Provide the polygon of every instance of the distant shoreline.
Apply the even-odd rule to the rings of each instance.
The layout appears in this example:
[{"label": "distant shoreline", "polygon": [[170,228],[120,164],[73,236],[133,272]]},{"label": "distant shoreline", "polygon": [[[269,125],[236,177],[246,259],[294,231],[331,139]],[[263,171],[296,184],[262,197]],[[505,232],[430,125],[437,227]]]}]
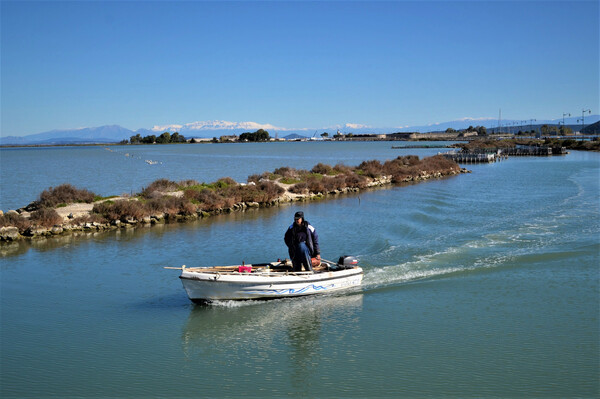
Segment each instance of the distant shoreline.
[{"label": "distant shoreline", "polygon": [[132,144],[110,143],[96,143],[78,144],[74,143],[58,144],[16,144],[0,145],[0,148],[33,148],[56,147],[75,147],[120,146],[155,146],[172,145],[195,144],[241,144],[260,143],[264,144],[273,143],[304,143],[309,142],[313,143],[334,142],[357,142],[361,141],[394,142],[414,142],[447,141],[470,141],[465,139],[454,140],[428,139],[376,139],[354,138],[355,139],[335,140],[289,140],[267,141],[245,142],[240,141],[234,142],[219,142],[215,143],[211,141],[206,141],[195,143],[167,143],[163,144],[155,143],[140,143]]},{"label": "distant shoreline", "polygon": [[[596,141],[600,140],[600,136],[570,136],[536,138],[534,139],[515,136],[488,135],[488,136],[459,137],[453,138],[441,138],[437,137],[412,139],[410,138],[388,138],[364,137],[350,137],[342,139],[316,140],[305,139],[297,140],[252,141],[254,142],[240,141],[227,141],[219,142],[205,141],[190,143],[146,143],[124,144],[116,142],[106,143],[76,143],[54,144],[12,144],[0,145],[0,149],[5,148],[41,148],[64,147],[94,147],[117,146],[160,146],[164,145],[197,144],[236,144],[259,143],[300,143],[347,142],[389,142],[393,143],[402,142],[438,142],[442,141],[471,142],[479,140],[527,140],[543,143],[550,140],[556,143],[576,141],[574,142]],[[416,145],[406,146],[400,146],[396,148],[441,148],[425,145],[420,146]],[[575,148],[571,146],[569,149],[588,150],[582,146]],[[590,137],[596,138],[594,140],[589,140]]]},{"label": "distant shoreline", "polygon": [[4,145],[0,145],[0,148],[34,148],[55,147],[82,147],[105,146],[110,146],[123,145],[118,143],[105,143],[103,144],[99,143],[77,144],[24,144],[20,145],[14,144]]}]

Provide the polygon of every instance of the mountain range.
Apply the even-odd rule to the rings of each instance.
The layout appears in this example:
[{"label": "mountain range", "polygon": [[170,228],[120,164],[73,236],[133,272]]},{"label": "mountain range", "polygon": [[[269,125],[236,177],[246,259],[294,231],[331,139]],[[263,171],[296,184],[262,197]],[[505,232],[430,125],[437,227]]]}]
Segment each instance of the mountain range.
[{"label": "mountain range", "polygon": [[[66,129],[64,130],[58,129],[46,132],[19,137],[15,136],[0,137],[0,145],[28,145],[39,144],[39,145],[66,144],[112,143],[118,142],[138,133],[117,125],[105,125],[107,126],[75,129]],[[139,129],[142,136],[150,134],[144,129]]]},{"label": "mountain range", "polygon": [[[498,126],[498,120],[490,118],[464,118],[459,120],[427,125],[398,127],[378,128],[356,124],[339,125],[322,128],[291,129],[278,127],[270,124],[262,124],[254,122],[205,121],[183,124],[178,124],[155,126],[150,129],[131,130],[117,125],[109,125],[97,127],[89,127],[77,129],[60,129],[24,136],[12,136],[0,137],[0,145],[46,145],[71,144],[113,143],[122,141],[138,134],[143,137],[150,135],[159,135],[164,132],[178,132],[188,138],[197,137],[205,138],[218,137],[222,135],[238,135],[244,132],[251,132],[261,129],[267,130],[272,137],[310,137],[327,131],[331,136],[337,132],[359,134],[383,134],[399,132],[418,132],[423,133],[444,131],[449,128],[457,130],[464,129],[470,126],[484,126],[488,128],[494,128]],[[502,126],[524,126],[527,130],[531,123],[534,128],[543,124],[554,125],[562,123],[562,119],[529,121],[501,120]],[[578,118],[574,117],[563,120],[567,126],[580,126]],[[585,118],[586,125],[600,121],[600,115],[590,115]]]}]

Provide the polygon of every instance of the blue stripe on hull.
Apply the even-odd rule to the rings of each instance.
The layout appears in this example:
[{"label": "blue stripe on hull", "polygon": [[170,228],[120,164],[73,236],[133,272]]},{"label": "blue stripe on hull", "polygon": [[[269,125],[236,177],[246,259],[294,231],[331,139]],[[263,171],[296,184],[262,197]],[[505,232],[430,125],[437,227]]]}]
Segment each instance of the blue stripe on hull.
[{"label": "blue stripe on hull", "polygon": [[306,286],[299,289],[290,288],[278,289],[274,289],[252,290],[244,291],[244,293],[255,295],[297,295],[306,293],[311,289],[316,292],[320,291],[324,291],[330,289],[335,288],[335,284],[332,284],[324,286],[311,284],[311,285]]}]

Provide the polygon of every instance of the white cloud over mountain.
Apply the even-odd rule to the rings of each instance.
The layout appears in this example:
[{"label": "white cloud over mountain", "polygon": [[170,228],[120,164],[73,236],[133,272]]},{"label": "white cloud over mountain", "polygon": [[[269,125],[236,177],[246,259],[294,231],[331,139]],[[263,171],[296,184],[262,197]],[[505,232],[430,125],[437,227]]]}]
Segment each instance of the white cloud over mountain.
[{"label": "white cloud over mountain", "polygon": [[487,121],[496,120],[496,118],[486,117],[475,118],[471,117],[465,117],[458,120],[461,121]]},{"label": "white cloud over mountain", "polygon": [[354,129],[365,129],[372,128],[372,126],[362,124],[350,123],[346,123],[345,126],[345,128]]},{"label": "white cloud over mountain", "polygon": [[171,131],[194,131],[217,130],[242,130],[255,131],[259,129],[284,131],[291,130],[297,130],[274,126],[271,124],[263,124],[251,121],[243,122],[234,122],[219,120],[214,120],[212,121],[199,121],[183,124],[155,125],[151,130],[158,132]]},{"label": "white cloud over mountain", "polygon": [[[496,118],[486,117],[475,118],[471,117],[464,117],[458,119],[452,122],[485,122],[494,121],[498,120]],[[447,123],[449,122],[442,122],[438,123],[433,123],[426,126],[435,126],[442,125]]]},{"label": "white cloud over mountain", "polygon": [[220,120],[198,121],[182,124],[175,124],[155,125],[149,130],[156,134],[168,131],[172,133],[176,131],[188,137],[210,137],[227,134],[239,134],[243,132],[251,132],[261,129],[269,131],[272,135],[293,133],[300,134],[312,134],[315,130],[320,131],[340,131],[344,133],[364,134],[365,133],[390,133],[398,131],[421,131],[444,130],[448,127],[458,128],[465,124],[464,128],[469,125],[489,124],[494,118],[485,117],[481,118],[464,117],[451,122],[435,123],[424,126],[374,127],[370,125],[358,123],[348,123],[332,125],[325,127],[309,128],[305,127],[301,128],[295,128],[276,126],[269,123],[260,123],[251,121],[239,122]]},{"label": "white cloud over mountain", "polygon": [[[198,121],[182,124],[177,124],[155,125],[150,129],[156,133],[167,131],[172,132],[179,131],[177,132],[199,133],[206,131],[255,131],[259,129],[263,129],[269,131],[292,132],[309,131],[315,130],[315,128],[293,128],[277,126],[267,123],[261,123],[249,121],[243,122],[236,122],[220,120],[214,120],[210,121]],[[348,123],[331,126],[324,129],[342,129],[346,130],[351,129],[357,130],[362,129],[372,129],[372,126],[358,123]]]}]

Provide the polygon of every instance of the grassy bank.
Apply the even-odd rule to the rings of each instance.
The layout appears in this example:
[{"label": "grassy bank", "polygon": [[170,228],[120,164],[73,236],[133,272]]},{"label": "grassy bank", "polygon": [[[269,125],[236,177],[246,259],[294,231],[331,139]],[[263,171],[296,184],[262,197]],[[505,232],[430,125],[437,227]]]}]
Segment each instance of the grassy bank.
[{"label": "grassy bank", "polygon": [[420,159],[416,156],[403,156],[383,162],[376,160],[366,161],[355,167],[340,164],[333,166],[319,163],[310,170],[306,170],[284,167],[248,177],[247,183],[241,184],[226,176],[212,183],[203,183],[193,180],[175,181],[164,179],[154,181],[139,193],[130,197],[101,197],[92,192],[65,184],[45,190],[40,194],[37,200],[23,208],[0,215],[0,241],[11,241],[27,238],[64,234],[80,230],[100,230],[132,227],[138,224],[151,224],[195,219],[225,212],[242,211],[246,209],[276,206],[282,203],[311,200],[358,191],[371,187],[420,181],[458,174],[462,171],[456,163],[441,156],[436,156]]}]

